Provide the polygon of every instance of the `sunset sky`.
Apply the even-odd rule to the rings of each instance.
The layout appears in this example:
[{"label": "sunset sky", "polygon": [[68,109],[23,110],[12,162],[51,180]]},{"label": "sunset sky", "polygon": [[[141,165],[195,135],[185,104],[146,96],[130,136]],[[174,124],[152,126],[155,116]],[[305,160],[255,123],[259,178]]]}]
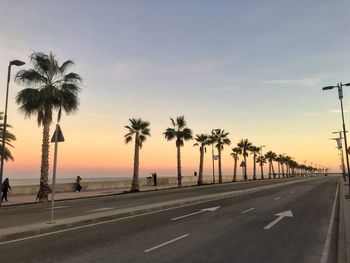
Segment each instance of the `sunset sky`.
[{"label": "sunset sky", "polygon": [[[60,61],[73,59],[77,65],[71,70],[80,74],[84,80],[80,97],[79,112],[70,116],[63,116],[61,125],[66,141],[59,145],[58,176],[71,177],[78,175],[93,177],[131,176],[133,164],[133,145],[124,145],[124,137],[129,118],[141,118],[150,122],[152,135],[143,146],[140,159],[141,176],[148,176],[150,172],[157,171],[159,175],[176,175],[176,153],[175,142],[167,142],[162,134],[170,124],[169,118],[184,115],[194,134],[208,133],[214,128],[220,128],[230,132],[231,146],[226,147],[223,153],[224,174],[232,174],[233,161],[229,154],[240,139],[247,138],[257,146],[266,145],[264,152],[269,150],[290,155],[297,161],[318,164],[339,171],[339,159],[332,133],[341,129],[340,107],[336,90],[322,92],[322,87],[350,81],[350,2],[346,0],[275,1],[271,0],[239,1],[163,1],[113,1],[63,0],[59,1],[19,0],[0,0],[0,108],[4,109],[7,67],[10,60],[19,59],[27,63],[22,69],[29,69],[29,55],[37,51],[54,53]],[[23,87],[16,85],[11,78],[8,119],[17,138],[13,152],[16,161],[5,165],[4,177],[39,177],[42,130],[36,123],[36,118],[25,119],[15,102],[15,96]],[[192,175],[198,169],[199,151],[190,140],[182,149],[184,175]],[[350,126],[350,87],[344,90],[345,123]],[[211,158],[209,150],[205,160],[205,174],[211,174]],[[20,69],[13,66],[12,76]],[[248,170],[253,166],[249,156]],[[53,158],[50,154],[50,175]]]}]

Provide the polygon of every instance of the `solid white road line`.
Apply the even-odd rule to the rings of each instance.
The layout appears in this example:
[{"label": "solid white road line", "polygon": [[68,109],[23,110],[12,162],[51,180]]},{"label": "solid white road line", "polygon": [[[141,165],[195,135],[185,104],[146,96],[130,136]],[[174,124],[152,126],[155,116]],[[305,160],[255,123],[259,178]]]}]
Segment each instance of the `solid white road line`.
[{"label": "solid white road line", "polygon": [[162,247],[177,241],[181,239],[185,238],[189,236],[189,234],[184,234],[186,235],[183,235],[174,239],[170,240],[159,245],[153,247],[146,250],[143,251],[147,253]]},{"label": "solid white road line", "polygon": [[252,208],[248,209],[244,211],[240,212],[243,214],[246,213],[255,209],[256,208]]},{"label": "solid white road line", "polygon": [[[53,208],[57,209],[67,208],[69,206],[58,206]],[[50,210],[51,210],[51,207],[45,209]]]},{"label": "solid white road line", "polygon": [[334,199],[332,211],[331,218],[328,229],[327,236],[320,263],[326,263],[328,260],[328,256],[330,247],[330,243],[332,234],[332,230],[334,222],[335,210],[336,206],[336,202],[338,194],[339,186],[339,181],[336,190],[335,199]]},{"label": "solid white road line", "polygon": [[273,200],[277,200],[281,198],[280,197],[277,197]]},{"label": "solid white road line", "polygon": [[115,208],[113,207],[103,207],[105,208],[100,208],[92,210],[89,210],[85,212],[97,212],[111,210]]}]

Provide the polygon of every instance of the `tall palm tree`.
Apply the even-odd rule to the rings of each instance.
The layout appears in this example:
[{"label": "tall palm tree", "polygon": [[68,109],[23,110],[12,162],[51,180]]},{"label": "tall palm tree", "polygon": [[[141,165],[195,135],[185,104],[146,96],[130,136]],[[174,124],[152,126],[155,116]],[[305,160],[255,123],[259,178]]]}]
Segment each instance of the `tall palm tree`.
[{"label": "tall palm tree", "polygon": [[261,148],[256,146],[252,145],[249,150],[253,155],[253,180],[256,180],[256,160],[257,156],[260,152]]},{"label": "tall palm tree", "polygon": [[216,143],[216,147],[218,150],[218,160],[219,178],[219,183],[222,183],[223,181],[222,175],[221,152],[224,148],[224,145],[230,145],[231,143],[230,139],[228,138],[229,132],[225,132],[225,130],[217,129],[215,129],[212,134],[212,139],[213,143]]},{"label": "tall palm tree", "polygon": [[244,181],[247,181],[247,161],[246,159],[248,155],[248,152],[250,148],[252,145],[252,143],[247,140],[249,139],[241,139],[239,143],[237,145],[241,150],[242,154],[244,158],[244,164],[245,162],[244,171]]},{"label": "tall palm tree", "polygon": [[198,181],[198,185],[202,185],[203,183],[203,172],[204,158],[204,154],[206,151],[206,145],[210,144],[209,137],[209,135],[203,134],[198,134],[200,135],[196,135],[195,139],[197,143],[194,144],[194,146],[199,146],[200,155],[199,172]]},{"label": "tall palm tree", "polygon": [[264,155],[259,155],[257,158],[256,162],[260,164],[259,165],[261,169],[261,178],[263,181],[264,177],[263,167],[266,162],[266,159]]},{"label": "tall palm tree", "polygon": [[131,118],[133,119],[129,119],[129,120],[131,124],[130,126],[123,126],[128,129],[128,133],[124,135],[125,139],[125,143],[127,144],[133,140],[133,137],[135,142],[134,159],[134,163],[133,176],[131,188],[130,192],[139,192],[139,150],[142,148],[143,144],[146,140],[147,136],[151,136],[149,127],[150,123],[139,118],[140,119]]},{"label": "tall palm tree", "polygon": [[[11,160],[12,161],[14,160],[13,156],[9,148],[8,147],[14,148],[13,144],[12,146],[12,141],[15,141],[16,139],[15,135],[11,133],[8,129],[13,127],[11,125],[7,124],[6,126],[5,145],[4,160],[7,161]],[[0,149],[2,148],[2,141],[4,129],[3,130],[4,126],[3,122],[1,122],[0,126]],[[0,112],[0,121],[2,121],[4,119],[4,113],[2,112]],[[0,150],[0,156],[2,154]],[[1,181],[0,183],[1,185]]]},{"label": "tall palm tree", "polygon": [[230,155],[233,156],[234,161],[233,178],[233,182],[236,182],[237,180],[237,163],[239,159],[239,155],[242,154],[241,150],[242,149],[238,147],[234,147],[233,149],[232,147],[232,151]]},{"label": "tall palm tree", "polygon": [[173,118],[170,118],[172,124],[172,128],[167,128],[165,132],[163,133],[168,141],[170,141],[174,139],[176,144],[177,150],[177,169],[178,187],[182,187],[182,183],[181,162],[181,147],[184,146],[184,141],[187,141],[192,139],[193,138],[192,134],[192,130],[186,127],[186,122],[184,118],[184,116],[178,116],[175,121]]},{"label": "tall palm tree", "polygon": [[41,167],[40,188],[37,196],[40,202],[48,202],[48,194],[51,190],[48,184],[49,160],[49,142],[50,126],[52,122],[53,113],[56,109],[58,112],[58,121],[60,120],[62,110],[68,115],[78,110],[79,101],[78,96],[80,89],[81,77],[77,74],[72,72],[67,73],[70,67],[74,65],[74,61],[68,60],[61,64],[52,53],[48,55],[40,52],[31,54],[30,58],[33,68],[28,70],[21,70],[16,74],[15,81],[27,87],[17,94],[16,101],[19,106],[19,110],[23,112],[27,118],[36,115],[38,125],[43,127],[43,132],[41,152]]},{"label": "tall palm tree", "polygon": [[273,165],[273,161],[274,161],[277,155],[275,155],[277,154],[271,151],[268,151],[265,155],[265,156],[269,163],[269,179],[271,179],[271,171],[273,175],[273,178],[275,178],[275,174]]},{"label": "tall palm tree", "polygon": [[292,160],[293,159],[289,156],[285,156],[284,158],[284,162],[286,166],[286,177],[290,177],[290,164]]},{"label": "tall palm tree", "polygon": [[280,162],[282,176],[283,178],[285,177],[284,170],[284,161],[285,163],[284,155],[280,154],[278,156],[279,164]]}]

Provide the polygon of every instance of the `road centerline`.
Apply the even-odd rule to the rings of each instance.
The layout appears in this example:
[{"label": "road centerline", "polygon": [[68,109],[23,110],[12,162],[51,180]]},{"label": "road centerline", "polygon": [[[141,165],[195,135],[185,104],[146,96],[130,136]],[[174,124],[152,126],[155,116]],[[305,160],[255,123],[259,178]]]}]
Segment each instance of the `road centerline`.
[{"label": "road centerline", "polygon": [[170,244],[187,237],[190,235],[188,234],[184,234],[186,235],[183,235],[179,237],[173,239],[160,244],[151,248],[144,250],[145,253],[147,253],[162,247]]}]

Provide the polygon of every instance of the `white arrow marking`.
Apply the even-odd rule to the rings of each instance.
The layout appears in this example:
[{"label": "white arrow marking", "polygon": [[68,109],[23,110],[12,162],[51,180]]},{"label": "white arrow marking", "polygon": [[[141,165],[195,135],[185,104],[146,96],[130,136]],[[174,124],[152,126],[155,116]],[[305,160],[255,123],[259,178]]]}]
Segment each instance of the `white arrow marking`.
[{"label": "white arrow marking", "polygon": [[183,235],[174,239],[171,240],[163,243],[159,245],[153,247],[146,250],[143,251],[147,253],[149,252],[157,249],[164,246],[172,243],[181,239],[185,238],[189,236],[189,234],[184,234],[186,235]]},{"label": "white arrow marking", "polygon": [[246,213],[255,209],[256,208],[252,208],[248,209],[244,211],[240,212],[243,214]]},{"label": "white arrow marking", "polygon": [[278,218],[271,222],[271,223],[264,227],[264,229],[269,229],[285,217],[293,217],[293,215],[291,211],[292,210],[287,210],[289,211],[282,212],[274,215],[277,216],[278,216]]},{"label": "white arrow marking", "polygon": [[170,219],[173,221],[180,219],[181,219],[191,216],[199,214],[206,212],[211,212],[215,211],[221,207],[219,205],[218,207],[214,207],[202,209],[199,211],[189,214],[174,218]]},{"label": "white arrow marking", "polygon": [[281,198],[280,197],[277,197],[273,200],[277,200]]}]

